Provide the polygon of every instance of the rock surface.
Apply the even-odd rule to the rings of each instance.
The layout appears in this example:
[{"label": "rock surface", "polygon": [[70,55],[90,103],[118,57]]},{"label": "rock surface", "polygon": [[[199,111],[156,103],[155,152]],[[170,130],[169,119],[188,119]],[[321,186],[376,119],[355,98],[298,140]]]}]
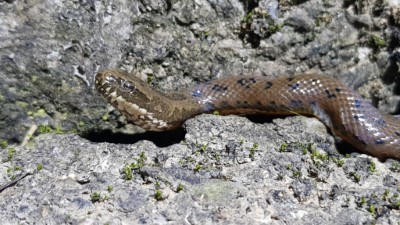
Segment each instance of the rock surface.
[{"label": "rock surface", "polygon": [[146,133],[125,121],[119,113],[109,107],[94,90],[94,75],[101,68],[120,68],[134,72],[160,89],[167,91],[215,78],[245,74],[276,76],[312,71],[335,77],[357,90],[385,112],[398,113],[399,83],[400,4],[391,0],[345,1],[341,2],[316,0],[302,1],[277,1],[271,0],[249,1],[224,0],[152,1],[37,1],[17,1],[0,1],[0,135],[1,143],[0,186],[27,174],[17,183],[0,192],[0,217],[5,224],[59,223],[86,224],[127,224],[138,223],[161,224],[211,224],[220,223],[245,224],[397,224],[400,219],[400,162],[393,160],[381,162],[372,157],[356,153],[349,145],[338,144],[317,119],[301,117],[277,118],[249,118],[234,116],[201,115],[186,122],[183,130],[166,133]]},{"label": "rock surface", "polygon": [[[210,224],[221,223],[246,224],[397,224],[399,217],[399,178],[400,164],[392,160],[382,163],[371,157],[355,153],[346,158],[335,151],[334,141],[321,123],[314,119],[302,117],[293,117],[286,119],[275,119],[269,123],[256,123],[242,117],[202,115],[185,123],[187,133],[180,143],[161,148],[146,139],[133,144],[92,143],[76,135],[56,134],[43,134],[29,142],[25,148],[17,148],[12,160],[2,164],[1,171],[18,166],[25,170],[34,171],[38,165],[44,165],[41,170],[22,179],[18,184],[3,191],[0,196],[1,217],[10,223],[24,223],[95,224],[130,224],[134,223],[159,224]],[[8,174],[18,176],[22,171],[14,169]]]}]

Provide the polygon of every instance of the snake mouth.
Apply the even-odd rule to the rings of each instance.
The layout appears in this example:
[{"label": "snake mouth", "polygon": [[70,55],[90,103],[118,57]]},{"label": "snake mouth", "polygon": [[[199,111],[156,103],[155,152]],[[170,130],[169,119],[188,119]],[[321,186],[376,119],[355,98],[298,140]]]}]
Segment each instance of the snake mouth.
[{"label": "snake mouth", "polygon": [[97,73],[95,82],[95,86],[97,90],[112,106],[120,111],[128,120],[141,127],[147,130],[156,131],[163,131],[168,129],[168,123],[162,120],[155,118],[155,114],[150,112],[146,109],[141,107],[132,100],[128,99],[134,99],[132,96],[136,95],[138,91],[134,82],[119,76],[115,71],[111,71],[105,70]]},{"label": "snake mouth", "polygon": [[[108,73],[105,71],[101,71],[96,74],[95,81],[95,87],[98,92],[106,99],[111,96],[110,95],[111,91],[115,91],[116,90],[113,87],[113,83],[114,85],[117,81],[116,77],[111,74],[113,73]],[[110,89],[114,89],[114,90],[112,90]]]}]

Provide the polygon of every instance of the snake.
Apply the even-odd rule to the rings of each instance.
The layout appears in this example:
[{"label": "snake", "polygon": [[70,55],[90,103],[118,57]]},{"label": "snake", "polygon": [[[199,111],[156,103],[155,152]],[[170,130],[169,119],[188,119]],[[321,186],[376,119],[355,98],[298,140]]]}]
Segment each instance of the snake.
[{"label": "snake", "polygon": [[301,74],[290,76],[280,76],[273,78],[265,76],[231,76],[197,84],[177,91],[165,93],[154,88],[148,83],[128,72],[117,69],[104,69],[97,73],[95,79],[95,87],[105,100],[118,110],[131,122],[149,131],[164,131],[178,128],[188,119],[204,113],[212,113],[217,112],[221,115],[235,114],[242,115],[253,115],[282,116],[299,115],[315,117],[324,123],[327,128],[335,135],[351,145],[360,152],[385,160],[389,158],[400,159],[400,119],[392,115],[383,113],[373,106],[367,99],[363,99],[361,95],[336,79],[320,74]]}]

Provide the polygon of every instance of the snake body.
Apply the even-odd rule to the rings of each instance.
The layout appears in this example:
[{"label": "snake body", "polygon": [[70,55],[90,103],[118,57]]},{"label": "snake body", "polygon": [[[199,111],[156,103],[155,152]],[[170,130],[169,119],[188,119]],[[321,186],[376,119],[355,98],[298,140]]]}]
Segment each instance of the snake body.
[{"label": "snake body", "polygon": [[336,135],[352,145],[361,152],[383,159],[390,158],[400,159],[400,120],[390,115],[383,114],[357,93],[335,79],[324,76],[312,74],[305,74],[287,77],[281,77],[272,79],[265,77],[239,76],[229,77],[195,85],[186,89],[170,93],[163,93],[152,88],[145,82],[121,70],[108,69],[100,72],[96,76],[95,85],[100,94],[112,105],[124,114],[129,120],[147,130],[158,131],[170,130],[178,127],[186,120],[202,113],[211,113],[217,110],[221,115],[232,114],[301,115],[317,117]]}]

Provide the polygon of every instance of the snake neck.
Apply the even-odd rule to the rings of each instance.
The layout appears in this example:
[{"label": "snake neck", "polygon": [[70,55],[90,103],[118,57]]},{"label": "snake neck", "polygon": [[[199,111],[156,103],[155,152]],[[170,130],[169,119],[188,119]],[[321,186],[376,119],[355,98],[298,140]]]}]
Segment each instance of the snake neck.
[{"label": "snake neck", "polygon": [[109,103],[117,109],[130,121],[147,130],[156,131],[161,131],[173,129],[178,127],[187,119],[201,113],[201,109],[197,103],[190,100],[190,96],[183,92],[178,92],[166,94],[154,89],[150,85],[138,78],[124,71],[112,69],[101,71],[96,75],[95,84],[97,90]]},{"label": "snake neck", "polygon": [[166,126],[160,128],[152,129],[150,130],[157,131],[170,130],[175,129],[181,126],[186,120],[202,113],[203,113],[202,106],[196,102],[192,100],[190,95],[186,92],[177,92],[167,93],[157,92],[157,94],[151,96],[152,100],[148,102],[146,107],[148,111],[153,113],[153,117],[165,122]]}]

